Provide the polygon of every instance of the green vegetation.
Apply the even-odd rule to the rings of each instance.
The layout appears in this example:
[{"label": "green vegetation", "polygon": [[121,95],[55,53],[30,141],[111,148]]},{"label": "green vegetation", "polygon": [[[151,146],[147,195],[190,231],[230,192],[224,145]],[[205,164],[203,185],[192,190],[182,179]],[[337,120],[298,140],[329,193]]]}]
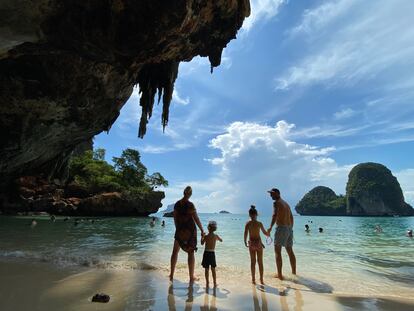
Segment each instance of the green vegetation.
[{"label": "green vegetation", "polygon": [[123,192],[127,196],[139,196],[161,186],[167,187],[169,182],[158,172],[148,175],[147,169],[141,162],[139,151],[132,149],[125,149],[122,153],[120,157],[113,157],[114,166],[105,161],[105,149],[96,149],[93,151],[86,151],[83,155],[72,158],[69,167],[69,178],[71,182],[83,187],[92,193],[108,192],[113,191]]},{"label": "green vegetation", "polygon": [[305,195],[296,206],[295,208],[298,213],[302,215],[346,215],[346,199],[343,195],[337,196],[333,190],[327,187],[319,186],[314,188]]},{"label": "green vegetation", "polygon": [[386,206],[396,207],[401,206],[404,202],[404,197],[399,182],[392,174],[390,170],[381,164],[368,162],[356,165],[350,172],[346,190],[348,197],[353,197],[357,198],[363,196],[379,196]]}]

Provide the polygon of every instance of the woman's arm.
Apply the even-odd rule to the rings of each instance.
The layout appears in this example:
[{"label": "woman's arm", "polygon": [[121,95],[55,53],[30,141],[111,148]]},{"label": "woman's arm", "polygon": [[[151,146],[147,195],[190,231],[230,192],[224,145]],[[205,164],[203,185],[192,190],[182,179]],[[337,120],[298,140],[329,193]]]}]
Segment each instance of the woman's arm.
[{"label": "woman's arm", "polygon": [[194,210],[193,215],[193,219],[200,230],[202,235],[204,235],[204,231],[201,223],[197,213],[195,209]]}]

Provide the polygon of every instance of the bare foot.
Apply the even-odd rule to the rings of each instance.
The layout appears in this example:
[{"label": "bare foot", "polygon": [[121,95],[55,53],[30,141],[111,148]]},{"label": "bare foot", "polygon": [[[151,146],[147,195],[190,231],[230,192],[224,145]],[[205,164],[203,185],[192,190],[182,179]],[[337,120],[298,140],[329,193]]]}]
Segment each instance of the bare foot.
[{"label": "bare foot", "polygon": [[214,283],[214,284],[215,289],[218,285],[217,283]]},{"label": "bare foot", "polygon": [[265,284],[263,279],[261,279],[260,282],[263,286]]},{"label": "bare foot", "polygon": [[256,283],[255,279],[252,279],[252,284],[256,285]]},{"label": "bare foot", "polygon": [[169,277],[170,282],[173,282],[173,276],[171,275],[167,276]]},{"label": "bare foot", "polygon": [[284,280],[284,277],[280,274],[276,277],[279,278],[280,280]]},{"label": "bare foot", "polygon": [[190,284],[192,284],[197,281],[199,281],[199,278],[195,277],[190,278],[190,282],[189,280]]}]

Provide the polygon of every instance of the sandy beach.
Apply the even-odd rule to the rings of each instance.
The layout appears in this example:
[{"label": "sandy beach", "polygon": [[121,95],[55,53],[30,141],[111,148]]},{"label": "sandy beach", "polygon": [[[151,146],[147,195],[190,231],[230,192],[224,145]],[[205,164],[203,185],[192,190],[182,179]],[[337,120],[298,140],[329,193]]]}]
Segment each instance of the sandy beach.
[{"label": "sandy beach", "polygon": [[[414,300],[387,298],[386,293],[381,297],[351,297],[339,296],[323,292],[323,288],[311,285],[305,286],[299,276],[297,280],[289,280],[281,282],[276,279],[267,278],[264,286],[250,284],[248,279],[221,280],[217,289],[206,290],[203,278],[191,287],[189,287],[184,274],[180,272],[172,284],[168,281],[165,271],[125,270],[70,267],[62,268],[43,263],[12,262],[2,261],[0,265],[0,307],[1,311],[50,310],[177,310],[280,310],[286,311],[325,310],[414,310]],[[111,297],[110,303],[91,303],[92,295],[99,292],[108,293]]]}]

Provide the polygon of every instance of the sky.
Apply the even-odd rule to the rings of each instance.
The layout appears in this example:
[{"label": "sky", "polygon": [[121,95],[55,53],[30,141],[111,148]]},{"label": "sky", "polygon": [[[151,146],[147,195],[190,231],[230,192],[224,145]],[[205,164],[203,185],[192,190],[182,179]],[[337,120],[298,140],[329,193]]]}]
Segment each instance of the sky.
[{"label": "sky", "polygon": [[236,212],[247,212],[250,205],[255,203],[260,213],[269,214],[273,204],[266,191],[275,186],[293,208],[306,192],[319,185],[331,187],[337,194],[344,194],[349,170],[360,162],[377,162],[386,165],[400,181],[407,203],[414,204],[414,28],[412,16],[414,0],[324,0],[320,1],[250,0],[252,13],[236,36],[224,50],[221,65],[211,74],[207,58],[196,57],[190,62],[181,63],[170,110],[170,121],[163,134],[161,123],[161,107],[156,107],[144,139],[137,138],[140,113],[138,88],[135,89],[109,133],[103,133],[95,137],[94,147],[105,148],[108,162],[126,148],[138,149],[150,173],[158,171],[170,182],[163,203],[165,207],[179,199],[186,184],[193,187],[193,200],[199,212],[215,212],[221,210]]}]

